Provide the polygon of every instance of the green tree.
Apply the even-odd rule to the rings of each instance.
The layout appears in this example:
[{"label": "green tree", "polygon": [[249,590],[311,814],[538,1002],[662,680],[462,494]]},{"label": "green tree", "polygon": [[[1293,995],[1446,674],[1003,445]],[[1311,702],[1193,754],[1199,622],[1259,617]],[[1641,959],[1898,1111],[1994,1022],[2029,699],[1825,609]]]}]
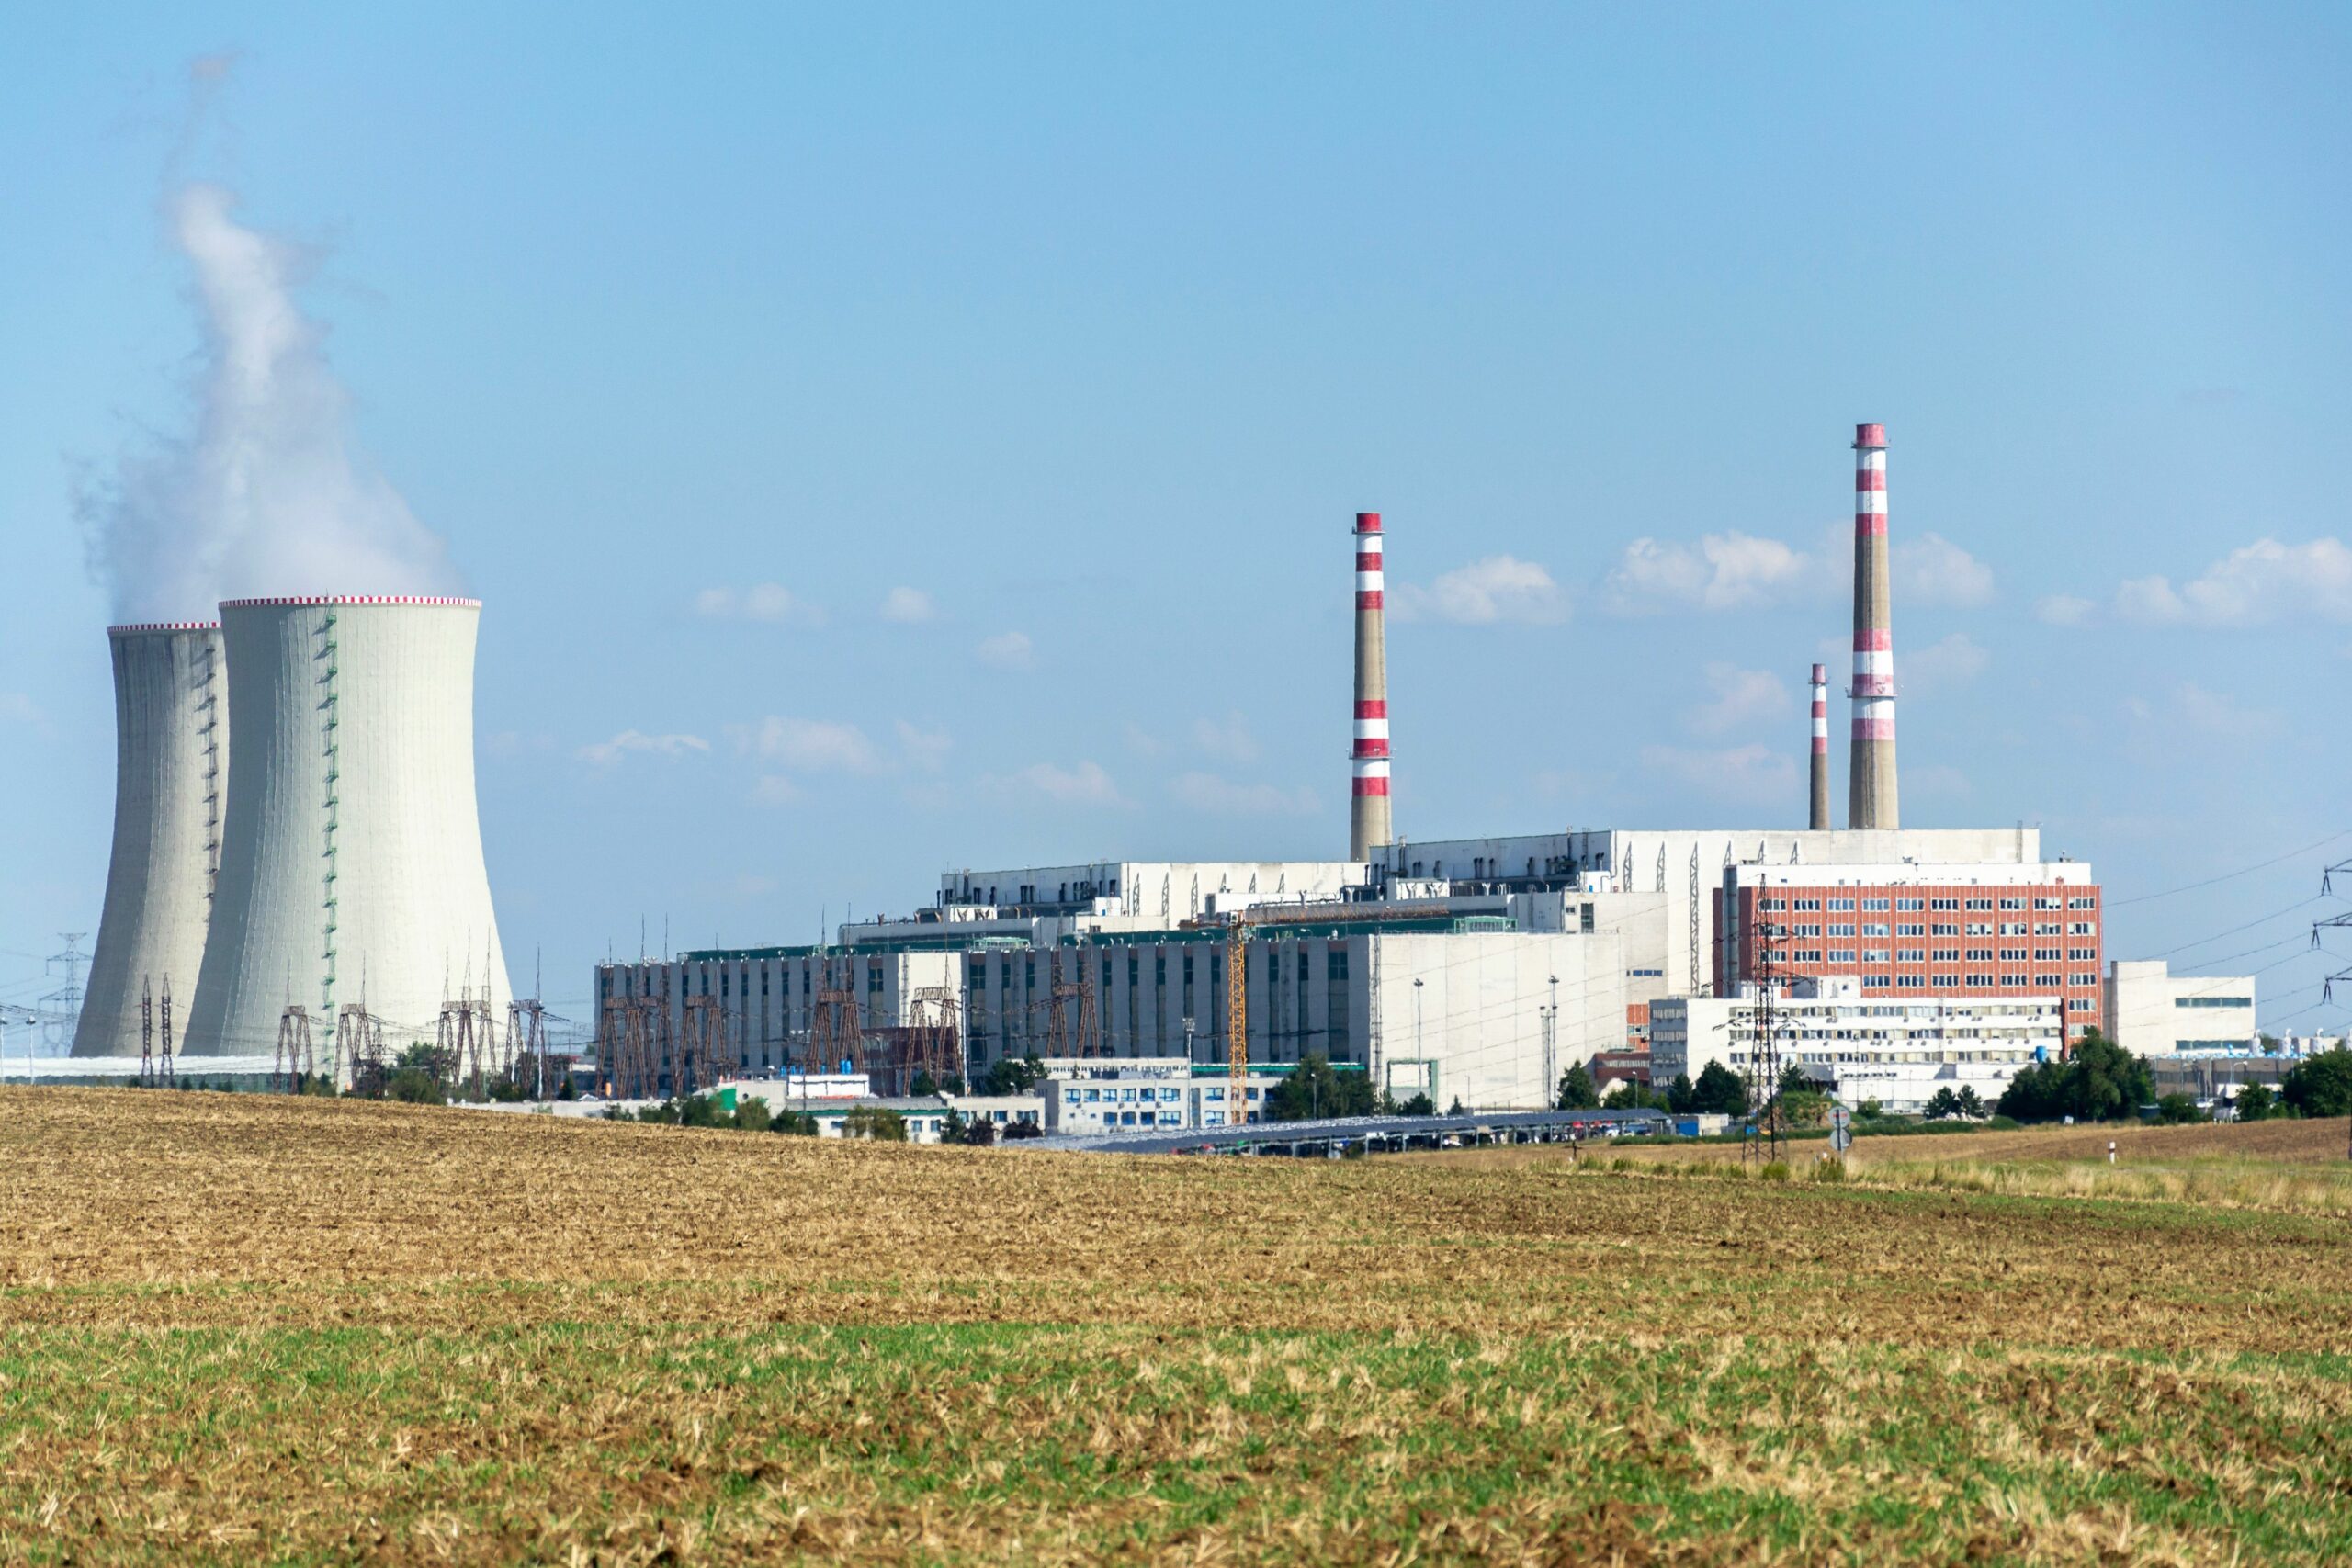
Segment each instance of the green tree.
[{"label": "green tree", "polygon": [[2281,1084],[2279,1099],[2299,1114],[2307,1117],[2332,1117],[2352,1114],[2352,1050],[2342,1046],[2305,1058],[2291,1068]]},{"label": "green tree", "polygon": [[1612,1110],[1666,1109],[1666,1097],[1632,1078],[1625,1078],[1613,1085],[1602,1103],[1605,1108]]},{"label": "green tree", "polygon": [[1367,1075],[1359,1072],[1337,1073],[1324,1054],[1313,1052],[1301,1059],[1295,1067],[1266,1097],[1265,1114],[1270,1122],[1369,1115],[1374,1111],[1374,1099]]},{"label": "green tree", "polygon": [[401,1066],[387,1077],[385,1087],[386,1098],[403,1102],[438,1105],[447,1103],[447,1090],[437,1077],[414,1066]]},{"label": "green tree", "polygon": [[2236,1120],[2243,1122],[2254,1122],[2270,1119],[2278,1112],[2278,1098],[2269,1086],[2258,1082],[2242,1086],[2233,1102]]},{"label": "green tree", "polygon": [[1720,1061],[1709,1061],[1693,1088],[1692,1111],[1702,1113],[1717,1113],[1736,1116],[1745,1112],[1746,1092],[1740,1078]]},{"label": "green tree", "polygon": [[774,1113],[770,1127],[772,1132],[787,1135],[814,1137],[820,1135],[820,1128],[815,1116],[806,1112],[787,1110]]},{"label": "green tree", "polygon": [[1951,1087],[1939,1087],[1923,1106],[1923,1113],[1929,1121],[1939,1121],[1959,1116],[1963,1113],[1960,1098]]},{"label": "green tree", "polygon": [[977,1146],[991,1146],[996,1141],[997,1128],[992,1120],[985,1116],[974,1117],[965,1129],[960,1141],[968,1145]]},{"label": "green tree", "polygon": [[1815,1092],[1816,1085],[1800,1064],[1792,1062],[1784,1066],[1775,1091],[1781,1096]]},{"label": "green tree", "polygon": [[2198,1106],[2193,1097],[2184,1092],[2174,1092],[2162,1095],[2156,1100],[2156,1122],[2168,1124],[2209,1122],[2211,1118]]},{"label": "green tree", "polygon": [[1979,1095],[1973,1086],[1963,1085],[1958,1092],[1956,1099],[1960,1114],[1970,1119],[1982,1119],[1985,1114],[1985,1108]]},{"label": "green tree", "polygon": [[1433,1101],[1426,1092],[1417,1092],[1406,1100],[1394,1105],[1396,1113],[1409,1116],[1431,1116],[1437,1113]]},{"label": "green tree", "polygon": [[2152,1075],[2146,1064],[2093,1029],[2064,1062],[2046,1062],[2020,1069],[2005,1089],[1996,1108],[1997,1113],[2024,1122],[2054,1121],[2070,1115],[2082,1122],[2134,1118],[2154,1097]]},{"label": "green tree", "polygon": [[772,1128],[774,1118],[771,1109],[765,1100],[758,1096],[739,1093],[732,1123],[739,1130],[752,1132],[765,1132]]},{"label": "green tree", "polygon": [[1581,1064],[1570,1066],[1562,1076],[1556,1088],[1555,1108],[1566,1110],[1596,1108],[1601,1103],[1587,1067]]},{"label": "green tree", "polygon": [[860,1105],[852,1108],[843,1117],[843,1135],[847,1138],[901,1143],[908,1141],[904,1118],[898,1112],[886,1107]]},{"label": "green tree", "polygon": [[993,1096],[1015,1095],[1026,1092],[1044,1079],[1045,1070],[1043,1061],[1034,1054],[1023,1059],[1002,1059],[991,1064],[980,1081],[982,1092]]},{"label": "green tree", "polygon": [[1690,1113],[1696,1109],[1694,1102],[1695,1092],[1694,1088],[1687,1073],[1678,1073],[1668,1086],[1666,1096],[1668,1110],[1678,1115]]}]

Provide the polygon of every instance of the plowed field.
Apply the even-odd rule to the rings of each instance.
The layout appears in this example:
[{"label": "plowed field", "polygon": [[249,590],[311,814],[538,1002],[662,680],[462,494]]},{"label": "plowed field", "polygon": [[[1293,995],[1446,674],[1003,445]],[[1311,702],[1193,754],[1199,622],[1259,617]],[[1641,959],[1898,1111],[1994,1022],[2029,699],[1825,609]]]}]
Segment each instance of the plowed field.
[{"label": "plowed field", "polygon": [[833,1145],[765,1134],[569,1122],[461,1111],[211,1095],[6,1089],[0,1104],[0,1558],[47,1562],[937,1560],[1263,1562],[2335,1562],[2352,1555],[2352,1235],[2340,1217],[2244,1206],[1834,1185],[1535,1165],[1165,1159]]}]

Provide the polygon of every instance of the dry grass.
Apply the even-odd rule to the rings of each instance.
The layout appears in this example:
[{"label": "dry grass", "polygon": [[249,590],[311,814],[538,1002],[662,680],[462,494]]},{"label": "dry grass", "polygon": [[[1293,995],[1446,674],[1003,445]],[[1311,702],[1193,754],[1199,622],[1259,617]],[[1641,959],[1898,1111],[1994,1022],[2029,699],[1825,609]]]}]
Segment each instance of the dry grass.
[{"label": "dry grass", "polygon": [[1155,1559],[1191,1562],[2334,1561],[2352,1552],[2352,1370],[2340,1356],[2352,1242],[2339,1220],[2176,1203],[2042,1201],[1984,1193],[1603,1176],[1544,1163],[1205,1161],[830,1145],[769,1135],[556,1122],[433,1109],[119,1091],[0,1090],[0,1557],[12,1561]]}]

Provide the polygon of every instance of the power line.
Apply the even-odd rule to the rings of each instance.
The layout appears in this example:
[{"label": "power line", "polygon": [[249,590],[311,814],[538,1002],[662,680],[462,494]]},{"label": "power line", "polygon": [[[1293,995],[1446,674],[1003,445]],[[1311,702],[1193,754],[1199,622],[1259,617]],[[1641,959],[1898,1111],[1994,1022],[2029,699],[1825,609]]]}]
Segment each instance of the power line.
[{"label": "power line", "polygon": [[2211,886],[2305,855],[2352,834],[2352,829],[2344,829],[2329,835],[2313,843],[2265,861],[2220,875],[2176,887],[2125,899],[2108,899],[2105,906],[2110,910]]}]

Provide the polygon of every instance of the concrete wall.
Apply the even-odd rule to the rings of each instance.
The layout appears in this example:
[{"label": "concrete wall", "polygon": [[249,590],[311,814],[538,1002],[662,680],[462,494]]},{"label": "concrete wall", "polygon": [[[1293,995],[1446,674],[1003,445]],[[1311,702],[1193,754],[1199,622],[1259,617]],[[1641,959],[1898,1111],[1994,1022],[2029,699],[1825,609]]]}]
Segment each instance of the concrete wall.
[{"label": "concrete wall", "polygon": [[2163,1055],[2184,1051],[2250,1046],[2258,1036],[2256,982],[2253,976],[2172,976],[2165,960],[2112,962],[2104,988],[2104,1013],[2109,1036],[2134,1055]]},{"label": "concrete wall", "polygon": [[228,672],[217,626],[112,627],[109,634],[117,710],[118,764],[112,848],[103,914],[72,1053],[76,1057],[140,1055],[144,1000],[152,995],[160,1053],[161,1003],[167,989],[173,998],[175,1030],[184,1033],[193,1007],[206,942],[228,780]]},{"label": "concrete wall", "polygon": [[469,602],[268,601],[224,604],[232,746],[225,829],[210,931],[184,1051],[192,1055],[274,1051],[281,1012],[289,999],[311,1008],[312,1039],[333,1038],[336,1008],[360,1000],[384,1022],[387,1048],[434,1036],[441,1005],[469,981],[502,1025],[511,994],[482,854],[473,768],[473,670],[480,607]]}]

